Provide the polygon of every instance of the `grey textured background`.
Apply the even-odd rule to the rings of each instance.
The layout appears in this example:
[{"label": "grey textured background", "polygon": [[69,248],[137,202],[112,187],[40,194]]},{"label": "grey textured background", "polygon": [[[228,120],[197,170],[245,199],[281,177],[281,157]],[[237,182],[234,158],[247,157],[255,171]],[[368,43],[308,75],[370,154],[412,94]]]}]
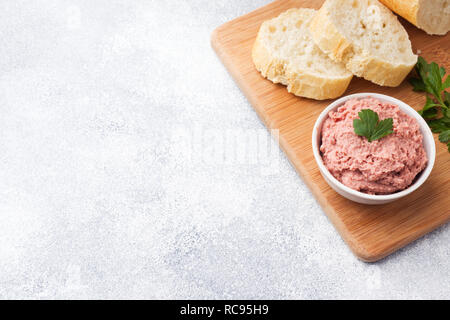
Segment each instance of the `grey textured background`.
[{"label": "grey textured background", "polygon": [[378,263],[365,264],[354,257],[328,220],[302,181],[282,153],[275,173],[265,172],[257,165],[219,165],[205,161],[193,164],[173,147],[174,128],[191,128],[195,125],[202,130],[265,129],[210,47],[210,34],[216,26],[266,4],[264,0],[120,1],[103,0],[75,1],[2,1],[0,6],[0,298],[358,298],[448,298],[450,293],[450,226],[446,225]]}]

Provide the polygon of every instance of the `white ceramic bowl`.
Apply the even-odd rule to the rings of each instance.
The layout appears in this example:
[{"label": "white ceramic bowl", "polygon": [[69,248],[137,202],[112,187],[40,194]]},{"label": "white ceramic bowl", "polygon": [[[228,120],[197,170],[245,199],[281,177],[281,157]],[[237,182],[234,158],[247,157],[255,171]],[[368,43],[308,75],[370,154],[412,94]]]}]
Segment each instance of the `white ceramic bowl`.
[{"label": "white ceramic bowl", "polygon": [[[375,93],[360,93],[346,96],[335,101],[322,111],[315,123],[312,135],[312,144],[314,156],[322,175],[329,185],[338,193],[348,199],[359,203],[368,204],[382,204],[394,201],[411,193],[421,186],[431,173],[435,160],[436,153],[435,144],[432,132],[423,118],[411,107],[405,103],[392,97]],[[423,138],[424,147],[428,158],[428,162],[426,167],[416,178],[412,185],[401,191],[392,194],[384,195],[372,195],[357,191],[346,186],[336,179],[328,170],[324,164],[320,153],[321,133],[323,123],[328,116],[329,112],[344,104],[348,100],[354,98],[364,98],[367,97],[372,97],[384,102],[392,103],[400,107],[403,112],[414,118],[418,121]]]}]

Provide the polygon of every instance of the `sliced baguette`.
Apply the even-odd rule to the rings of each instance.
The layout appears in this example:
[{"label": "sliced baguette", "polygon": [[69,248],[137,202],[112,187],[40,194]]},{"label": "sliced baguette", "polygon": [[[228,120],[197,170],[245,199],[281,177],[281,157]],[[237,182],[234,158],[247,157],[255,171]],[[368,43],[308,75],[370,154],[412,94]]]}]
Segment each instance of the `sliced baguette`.
[{"label": "sliced baguette", "polygon": [[413,54],[410,42],[406,31],[392,12],[376,0],[326,0],[321,8],[311,22],[310,31],[314,42],[335,61],[344,63],[347,69],[356,75],[383,86],[398,86],[404,79],[417,62],[417,56]]},{"label": "sliced baguette", "polygon": [[450,30],[450,0],[380,0],[383,4],[419,28],[422,29],[429,34],[444,35]]},{"label": "sliced baguette", "polygon": [[317,10],[303,8],[301,9],[290,9],[277,17],[262,23],[252,50],[252,58],[257,70],[265,77],[275,83],[281,83],[287,86],[288,91],[296,95],[318,100],[335,98],[343,94],[351,81],[352,75],[342,64],[333,61],[314,44],[309,34],[308,27],[310,22]]}]

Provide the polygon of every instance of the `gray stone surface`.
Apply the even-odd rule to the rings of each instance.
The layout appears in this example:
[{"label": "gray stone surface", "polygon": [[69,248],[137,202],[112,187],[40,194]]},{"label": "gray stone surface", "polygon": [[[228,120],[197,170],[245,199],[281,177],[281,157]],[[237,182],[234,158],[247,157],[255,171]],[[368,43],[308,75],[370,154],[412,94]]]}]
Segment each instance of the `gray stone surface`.
[{"label": "gray stone surface", "polygon": [[[444,226],[378,263],[367,264],[355,259],[283,154],[279,154],[274,167],[268,171],[264,160],[225,163],[211,160],[205,150],[220,139],[220,132],[239,130],[249,134],[258,132],[264,141],[267,136],[264,127],[210,47],[210,34],[216,26],[266,4],[263,0],[183,1],[31,0],[27,1],[1,1],[0,19],[0,298],[360,298],[448,298],[450,293],[450,226]],[[194,149],[180,132],[189,134],[195,129],[201,132],[200,149]],[[252,151],[244,148],[243,154],[250,158]],[[230,152],[242,153],[233,145]]]}]

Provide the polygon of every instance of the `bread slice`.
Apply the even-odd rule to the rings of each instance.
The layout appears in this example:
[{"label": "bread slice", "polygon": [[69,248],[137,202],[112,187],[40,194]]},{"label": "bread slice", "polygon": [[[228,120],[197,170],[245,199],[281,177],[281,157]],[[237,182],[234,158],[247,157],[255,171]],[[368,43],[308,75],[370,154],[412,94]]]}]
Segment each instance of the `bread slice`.
[{"label": "bread slice", "polygon": [[380,85],[396,87],[400,84],[414,66],[417,60],[417,56],[413,54],[407,33],[394,14],[377,0],[326,0],[321,8],[311,22],[310,31],[314,42],[335,61],[344,63],[347,69],[355,75],[362,77]]},{"label": "bread slice", "polygon": [[316,10],[303,8],[299,9],[294,8],[288,10],[277,17],[262,23],[253,47],[252,56],[256,68],[262,75],[275,83],[281,83],[287,86],[288,91],[296,95],[320,100],[325,99],[335,98],[343,94],[351,81],[352,75],[342,64],[333,61],[314,44],[309,34],[308,27],[312,17],[316,14]]},{"label": "bread slice", "polygon": [[383,4],[419,28],[422,29],[429,34],[444,35],[450,30],[450,0],[380,0]]}]

